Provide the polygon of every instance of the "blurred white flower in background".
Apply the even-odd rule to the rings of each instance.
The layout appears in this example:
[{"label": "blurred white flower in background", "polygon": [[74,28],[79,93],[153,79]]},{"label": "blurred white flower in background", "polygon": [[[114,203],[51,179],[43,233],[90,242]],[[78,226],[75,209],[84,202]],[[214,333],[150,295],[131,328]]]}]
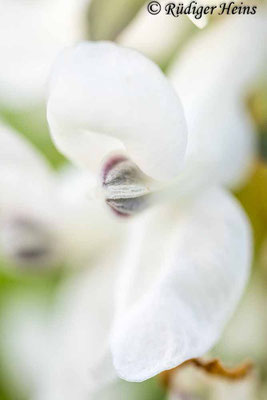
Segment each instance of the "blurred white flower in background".
[{"label": "blurred white flower in background", "polygon": [[52,63],[58,52],[64,47],[75,43],[85,37],[87,9],[91,0],[13,0],[7,1],[1,0],[0,5],[1,10],[0,17],[0,51],[1,55],[0,74],[0,102],[1,106],[19,108],[32,107],[38,102],[44,101],[46,79]]},{"label": "blurred white flower in background", "polygon": [[199,174],[199,179],[206,178],[208,183],[217,181],[231,188],[237,188],[245,182],[251,172],[257,154],[256,141],[256,129],[249,114],[247,103],[247,98],[253,88],[259,75],[262,71],[266,57],[266,51],[263,38],[267,35],[265,14],[253,16],[235,16],[229,17],[195,37],[178,57],[170,67],[168,74],[174,85],[182,101],[188,125],[189,136],[184,173],[187,180],[191,174]]},{"label": "blurred white flower in background", "polygon": [[42,156],[36,151],[17,133],[11,130],[7,125],[1,124],[0,141],[0,190],[1,194],[0,207],[0,251],[13,262],[20,265],[44,265],[56,262],[59,253],[57,237],[58,213],[58,208],[56,200],[56,186],[52,171]]},{"label": "blurred white flower in background", "polygon": [[[84,382],[79,375],[84,373],[83,365],[78,365],[78,369],[71,368],[70,355],[64,348],[65,342],[61,343],[63,330],[67,328],[63,335],[68,336],[69,325],[59,324],[60,314],[55,313],[53,322],[51,319],[51,311],[39,296],[28,296],[24,297],[18,292],[13,298],[6,301],[4,311],[1,316],[5,323],[1,325],[1,340],[0,345],[1,351],[5,356],[5,366],[4,377],[9,385],[12,398],[18,393],[26,395],[28,399],[43,400],[61,400],[82,399],[87,400],[92,399],[109,400],[121,398],[132,400],[139,398],[149,400],[153,394],[155,399],[161,399],[163,391],[158,383],[145,383],[137,385],[123,381],[117,380],[103,386],[99,386],[93,394],[88,390],[88,382]],[[86,287],[88,283],[88,272],[84,271],[81,275],[72,281],[70,302],[74,301],[73,296],[75,292],[80,300],[88,298],[87,302],[83,302],[76,311],[85,317],[86,311],[82,306],[88,306],[92,308]],[[99,350],[90,347],[90,338],[85,335],[89,333],[90,319],[83,318],[84,327],[88,326],[85,332],[77,329],[78,338],[84,336],[83,345],[87,342],[91,351],[96,355]],[[69,288],[67,283],[61,295],[61,299],[67,301]],[[99,282],[102,289],[108,288],[109,278],[105,286],[105,279]],[[77,342],[77,351],[80,358],[82,346]],[[75,322],[75,314],[71,313],[68,320]],[[89,289],[97,282],[90,279]],[[102,379],[105,379],[106,370],[102,370]],[[100,289],[98,297],[99,301],[103,294]],[[62,311],[65,318],[67,309]],[[56,362],[62,362],[57,367]],[[76,357],[74,352],[71,357]],[[60,313],[60,307],[56,310]]]},{"label": "blurred white flower in background", "polygon": [[[124,46],[133,48],[141,52],[145,55],[149,57],[154,61],[160,64],[170,57],[179,45],[183,44],[188,34],[192,30],[192,25],[186,17],[179,17],[179,19],[167,16],[162,12],[156,15],[152,15],[147,12],[147,3],[139,12],[135,18],[131,22],[119,35],[116,41],[120,44]],[[161,2],[163,9],[168,0]]]},{"label": "blurred white flower in background", "polygon": [[122,229],[120,223],[110,216],[108,212],[101,203],[90,198],[85,188],[89,191],[90,186],[95,185],[95,180],[92,174],[86,174],[74,169],[66,168],[57,173],[53,171],[44,158],[25,140],[16,132],[2,123],[0,127],[0,248],[0,254],[16,265],[31,267],[35,270],[37,266],[41,267],[52,266],[60,262],[64,262],[77,268],[97,254],[99,250],[106,246],[114,240]]},{"label": "blurred white flower in background", "polygon": [[[93,382],[94,370],[90,371],[90,366],[95,366],[105,352],[106,342],[106,331],[111,319],[113,280],[116,271],[112,258],[112,254],[108,253],[104,256],[106,263],[99,261],[65,283],[59,292],[55,309],[48,314],[40,306],[28,307],[34,302],[30,300],[28,306],[22,299],[20,308],[16,303],[7,308],[1,335],[4,355],[6,344],[9,349],[6,360],[7,369],[11,370],[11,376],[16,377],[17,387],[26,389],[30,398],[37,399],[88,399],[92,389],[99,389],[98,382]],[[108,369],[101,372],[99,379],[106,382]],[[12,335],[19,329],[19,341]],[[22,360],[27,357],[27,364]],[[19,361],[14,364],[14,359]]]}]

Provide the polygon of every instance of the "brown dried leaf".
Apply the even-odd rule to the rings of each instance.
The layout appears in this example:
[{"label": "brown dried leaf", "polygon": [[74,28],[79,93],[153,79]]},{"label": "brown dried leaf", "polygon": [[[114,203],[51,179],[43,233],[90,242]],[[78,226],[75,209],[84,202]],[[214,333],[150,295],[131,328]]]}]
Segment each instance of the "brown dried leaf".
[{"label": "brown dried leaf", "polygon": [[206,373],[210,375],[218,377],[222,379],[234,380],[237,381],[245,378],[249,375],[253,368],[253,363],[248,361],[234,367],[230,368],[223,365],[219,359],[205,360],[199,358],[195,358],[184,362],[184,363],[173,369],[165,371],[159,375],[162,383],[165,387],[169,387],[172,376],[178,372],[181,369],[189,365],[193,366],[202,370]]}]

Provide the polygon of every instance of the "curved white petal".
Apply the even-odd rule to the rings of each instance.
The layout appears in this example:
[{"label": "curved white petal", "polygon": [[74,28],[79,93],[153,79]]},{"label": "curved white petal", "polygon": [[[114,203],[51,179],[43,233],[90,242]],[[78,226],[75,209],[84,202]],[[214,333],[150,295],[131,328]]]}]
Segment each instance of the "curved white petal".
[{"label": "curved white petal", "polygon": [[48,73],[52,63],[58,52],[65,46],[70,45],[83,38],[86,13],[90,0],[44,0],[10,1],[0,0],[1,11],[0,20],[0,52],[1,56],[0,73],[0,102],[6,105],[19,107],[34,106],[36,101],[44,100],[45,86]]},{"label": "curved white petal", "polygon": [[132,381],[142,381],[164,370],[172,368],[188,359],[202,355],[216,342],[240,297],[248,276],[251,254],[251,240],[249,227],[245,215],[230,195],[219,189],[211,189],[183,208],[175,206],[163,207],[150,211],[145,218],[137,221],[124,265],[124,269],[117,290],[117,320],[114,325],[111,343],[114,365],[120,377]]},{"label": "curved white petal", "polygon": [[56,144],[60,150],[78,164],[91,168],[98,169],[104,157],[113,151],[126,151],[131,159],[136,163],[143,172],[155,179],[162,180],[169,180],[178,174],[184,156],[186,143],[186,128],[182,108],[175,92],[167,80],[157,66],[136,51],[120,47],[108,42],[84,42],[73,48],[66,50],[59,58],[52,73],[48,103],[48,119],[52,135]]},{"label": "curved white petal", "polygon": [[245,106],[246,97],[250,86],[257,77],[257,73],[263,64],[265,50],[264,41],[266,26],[263,12],[252,16],[245,15],[228,17],[198,35],[177,60],[171,68],[170,77],[182,101],[184,107],[189,130],[185,172],[187,174],[190,168],[195,177],[207,174],[208,179],[235,187],[242,183],[250,170],[256,153],[255,144],[255,133]]}]

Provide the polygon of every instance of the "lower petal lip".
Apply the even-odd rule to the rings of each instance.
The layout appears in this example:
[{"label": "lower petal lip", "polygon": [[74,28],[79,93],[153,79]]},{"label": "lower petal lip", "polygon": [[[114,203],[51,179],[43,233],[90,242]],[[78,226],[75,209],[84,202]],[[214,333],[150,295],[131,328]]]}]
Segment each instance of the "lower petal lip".
[{"label": "lower petal lip", "polygon": [[125,213],[121,212],[117,209],[114,206],[114,201],[108,199],[107,198],[106,203],[112,210],[117,216],[127,218],[131,217],[130,213]]}]

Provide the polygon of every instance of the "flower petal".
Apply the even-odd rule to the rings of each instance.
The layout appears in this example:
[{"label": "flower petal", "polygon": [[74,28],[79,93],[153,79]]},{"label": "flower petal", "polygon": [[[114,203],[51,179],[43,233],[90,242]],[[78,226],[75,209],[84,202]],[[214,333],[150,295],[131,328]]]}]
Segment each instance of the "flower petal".
[{"label": "flower petal", "polygon": [[52,136],[58,148],[75,162],[81,165],[99,170],[103,158],[113,151],[126,151],[130,157],[144,173],[157,180],[169,180],[178,174],[184,156],[186,144],[186,128],[181,104],[174,90],[156,65],[137,52],[108,42],[85,42],[73,48],[66,50],[59,58],[52,73],[48,103],[48,118]]},{"label": "flower petal", "polygon": [[236,16],[232,17],[227,17],[212,27],[200,33],[191,43],[171,68],[170,77],[182,101],[185,111],[189,132],[185,171],[191,169],[194,176],[206,174],[209,180],[215,181],[234,187],[240,185],[250,171],[256,154],[254,129],[245,107],[245,102],[248,91],[263,63],[265,50],[264,45],[265,21],[262,15],[250,16]]},{"label": "flower petal", "polygon": [[130,381],[142,381],[164,370],[172,368],[188,359],[202,355],[216,342],[240,297],[248,276],[251,254],[251,237],[246,218],[231,196],[221,190],[213,188],[208,191],[183,209],[173,206],[157,208],[147,213],[146,220],[142,219],[136,222],[121,278],[117,290],[117,320],[114,326],[111,343],[114,365],[120,377]]}]

